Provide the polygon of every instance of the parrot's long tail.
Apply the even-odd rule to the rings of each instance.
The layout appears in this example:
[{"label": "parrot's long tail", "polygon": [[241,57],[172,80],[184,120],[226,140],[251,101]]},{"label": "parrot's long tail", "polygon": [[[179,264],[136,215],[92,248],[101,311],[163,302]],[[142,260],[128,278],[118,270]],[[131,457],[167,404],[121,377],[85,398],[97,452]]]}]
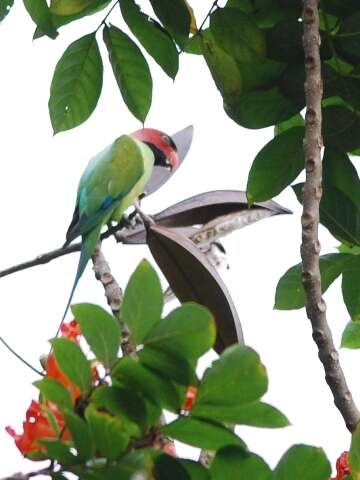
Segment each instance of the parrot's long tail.
[{"label": "parrot's long tail", "polygon": [[102,223],[96,227],[92,230],[83,236],[80,256],[75,278],[65,310],[61,321],[56,332],[55,339],[59,333],[68,311],[73,298],[74,293],[76,289],[78,283],[94,251],[99,239],[101,230],[103,224]]}]

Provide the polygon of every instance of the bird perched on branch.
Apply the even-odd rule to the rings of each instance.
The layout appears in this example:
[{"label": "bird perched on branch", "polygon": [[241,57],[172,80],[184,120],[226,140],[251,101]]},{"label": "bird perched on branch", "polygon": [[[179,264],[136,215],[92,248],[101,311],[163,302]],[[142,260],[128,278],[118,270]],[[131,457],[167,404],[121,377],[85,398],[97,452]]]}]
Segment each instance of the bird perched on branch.
[{"label": "bird perched on branch", "polygon": [[179,158],[176,146],[171,137],[156,129],[145,128],[128,135],[123,135],[90,160],[81,177],[78,188],[75,208],[72,220],[67,231],[65,246],[72,242],[77,236],[82,236],[82,243],[80,257],[74,282],[63,317],[64,320],[79,280],[85,269],[88,262],[91,257],[98,242],[102,227],[112,221],[120,221],[126,209],[132,205],[143,192],[151,176],[154,165],[174,169],[178,166]]}]

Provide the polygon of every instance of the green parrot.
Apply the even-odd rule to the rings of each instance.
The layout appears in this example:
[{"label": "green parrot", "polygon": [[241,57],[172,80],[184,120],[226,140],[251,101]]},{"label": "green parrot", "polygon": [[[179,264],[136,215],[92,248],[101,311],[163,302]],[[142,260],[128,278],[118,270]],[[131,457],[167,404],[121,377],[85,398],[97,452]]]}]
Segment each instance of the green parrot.
[{"label": "green parrot", "polygon": [[75,208],[72,220],[67,231],[65,246],[81,235],[82,241],[80,257],[75,278],[62,320],[63,323],[79,280],[99,240],[102,227],[109,222],[114,221],[119,222],[127,208],[131,206],[144,191],[146,185],[150,179],[154,166],[160,166],[175,170],[180,162],[176,146],[171,137],[159,130],[147,128],[136,131],[129,135],[123,135],[90,160],[81,177],[78,188]]}]

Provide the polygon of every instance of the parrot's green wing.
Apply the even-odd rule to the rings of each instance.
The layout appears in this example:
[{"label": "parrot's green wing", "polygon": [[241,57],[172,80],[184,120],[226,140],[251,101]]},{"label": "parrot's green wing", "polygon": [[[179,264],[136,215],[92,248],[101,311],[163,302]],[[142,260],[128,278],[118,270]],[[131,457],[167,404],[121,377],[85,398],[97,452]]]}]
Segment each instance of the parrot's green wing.
[{"label": "parrot's green wing", "polygon": [[132,189],[144,173],[144,150],[140,142],[127,135],[123,135],[117,139],[109,146],[97,155],[90,161],[81,178],[79,184],[76,204],[72,221],[66,235],[66,245],[80,235],[84,235],[103,222],[108,215]]}]

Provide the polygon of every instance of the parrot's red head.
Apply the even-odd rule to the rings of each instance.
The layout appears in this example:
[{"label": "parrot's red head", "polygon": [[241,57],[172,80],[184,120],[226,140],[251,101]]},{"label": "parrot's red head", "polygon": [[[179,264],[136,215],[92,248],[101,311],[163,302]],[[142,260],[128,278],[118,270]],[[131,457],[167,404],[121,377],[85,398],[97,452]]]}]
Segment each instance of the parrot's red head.
[{"label": "parrot's red head", "polygon": [[177,152],[177,148],[171,137],[165,133],[155,129],[145,128],[132,133],[131,136],[147,144],[153,152],[155,157],[155,165],[170,168],[171,170],[175,170],[179,164],[180,160]]}]

